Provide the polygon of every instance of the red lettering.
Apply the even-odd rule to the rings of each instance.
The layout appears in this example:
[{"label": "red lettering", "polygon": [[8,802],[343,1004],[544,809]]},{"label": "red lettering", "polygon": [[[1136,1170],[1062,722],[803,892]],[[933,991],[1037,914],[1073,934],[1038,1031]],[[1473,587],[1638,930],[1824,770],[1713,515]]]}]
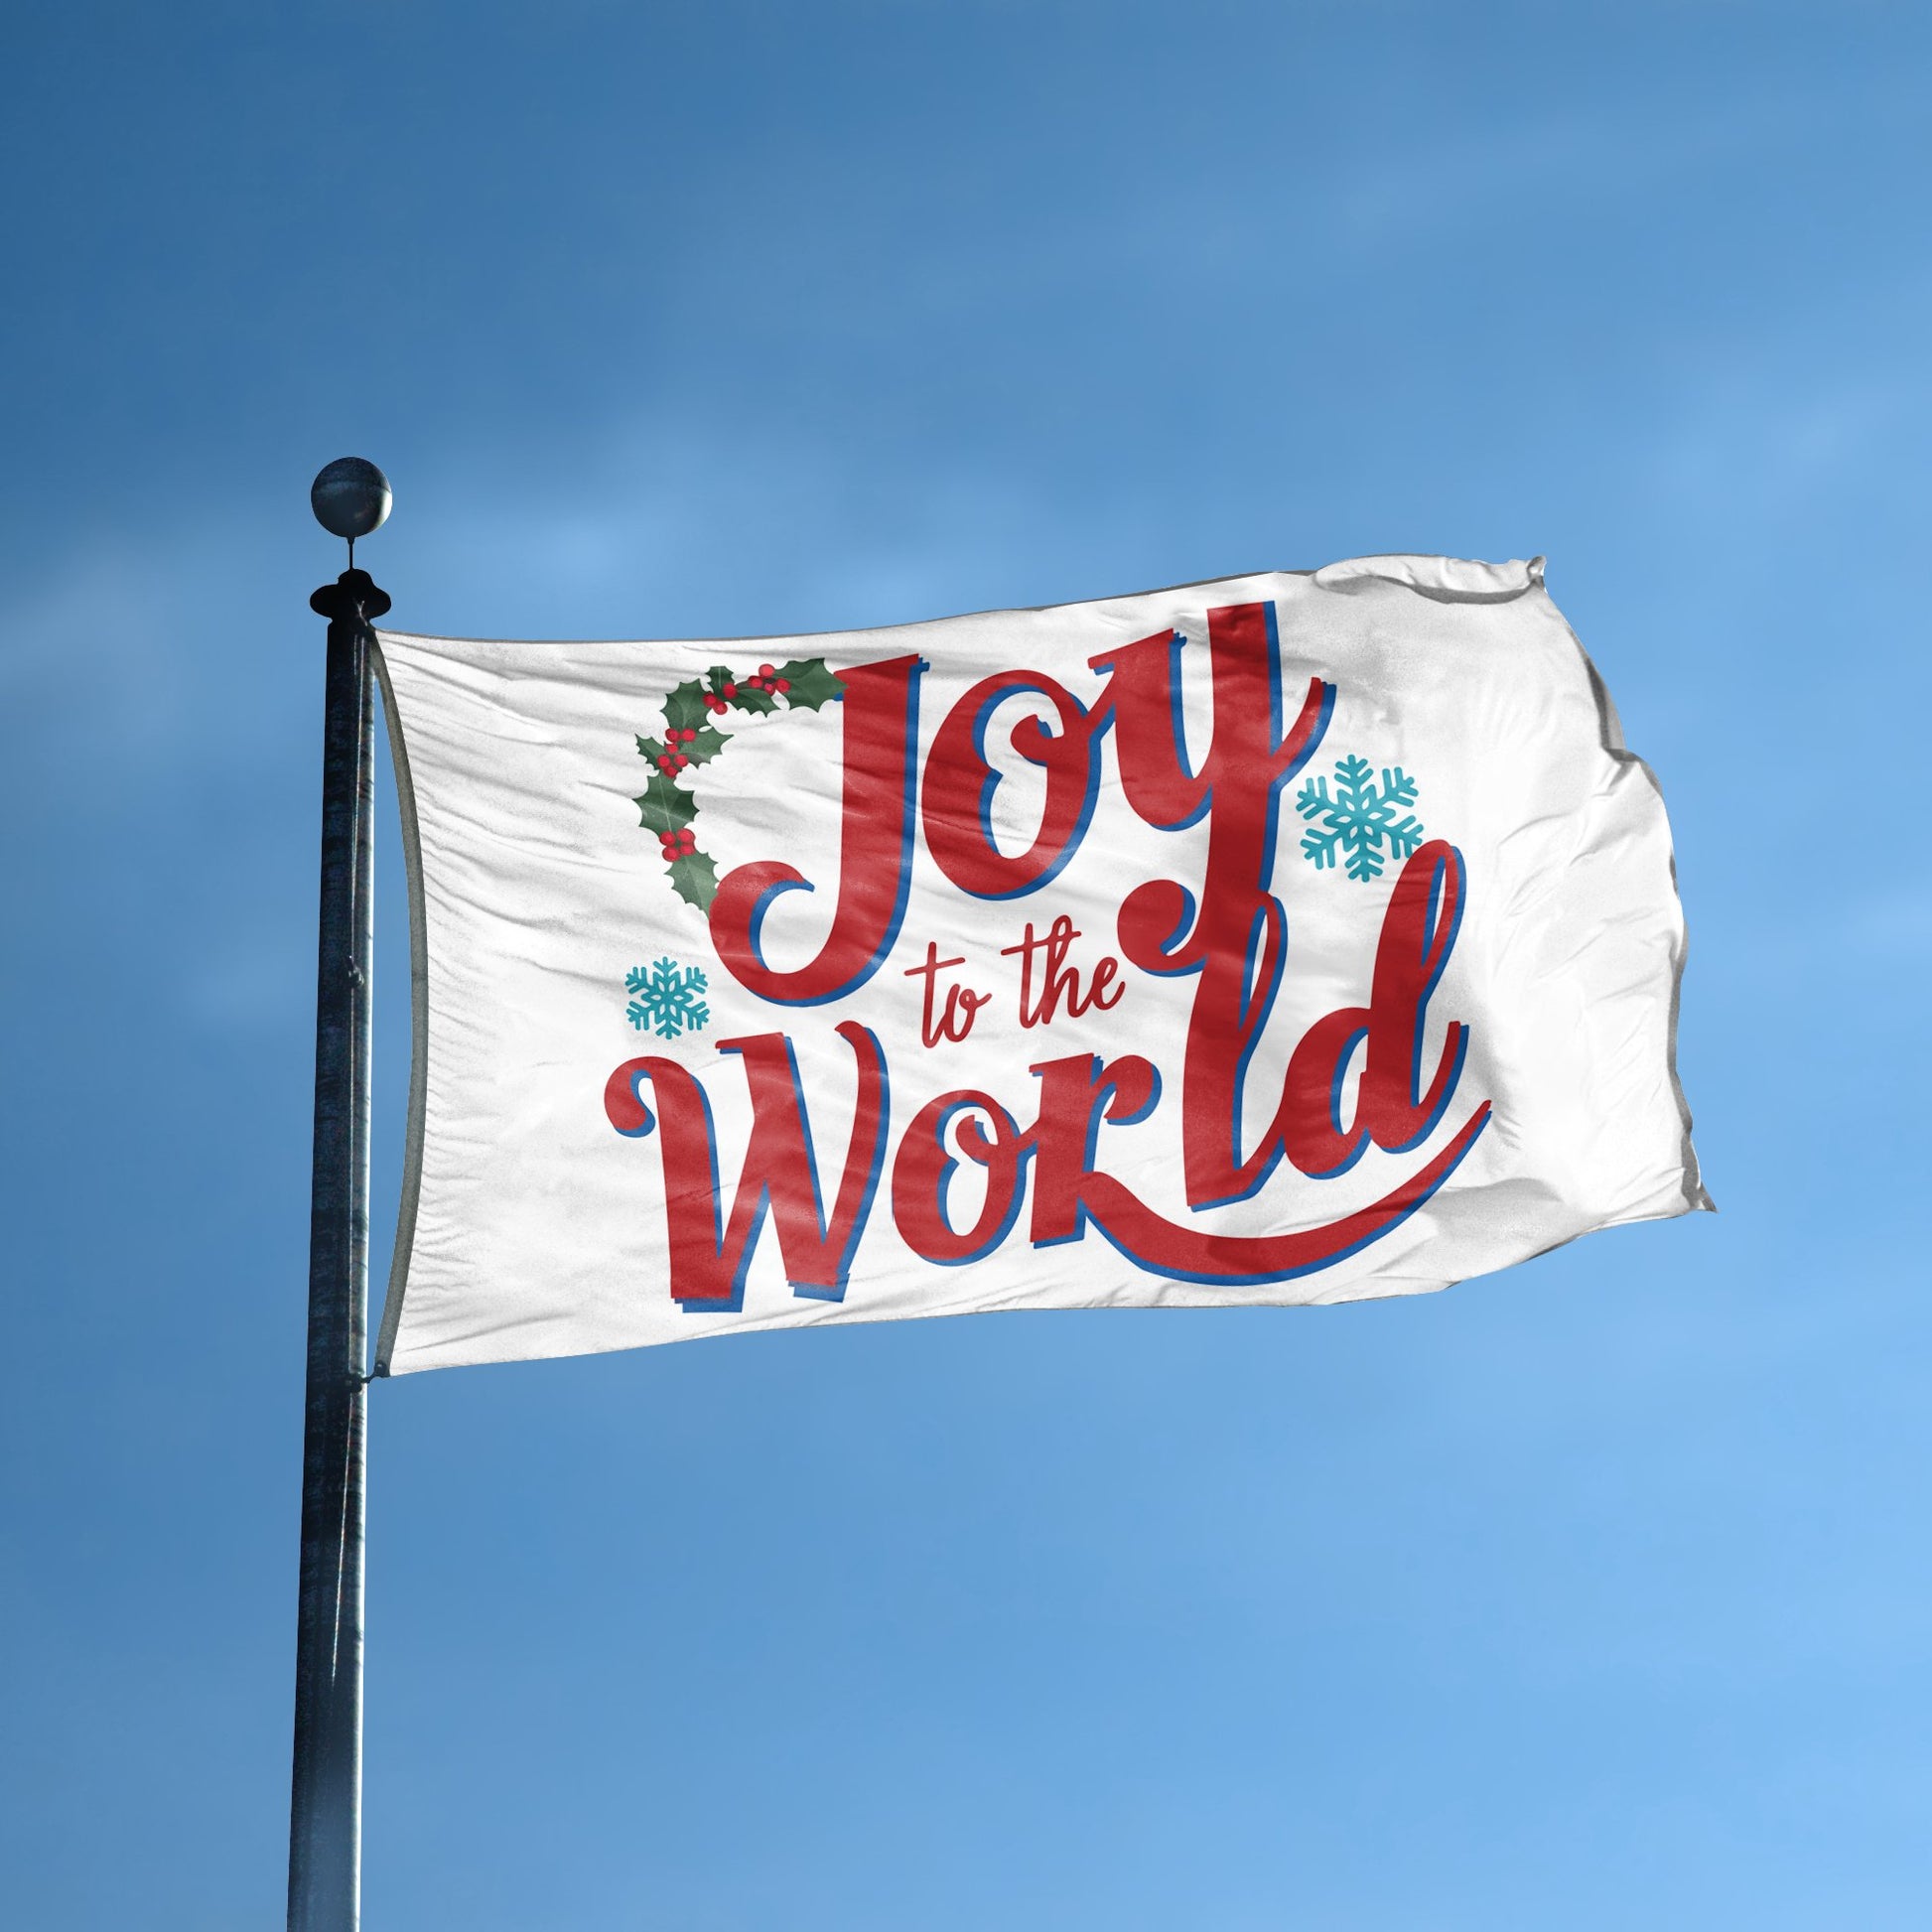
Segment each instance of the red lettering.
[{"label": "red lettering", "polygon": [[776,895],[814,888],[792,865],[776,860],[739,866],[721,881],[710,911],[711,936],[720,960],[739,982],[760,997],[783,1004],[818,1004],[843,996],[869,980],[892,946],[902,918],[910,873],[918,657],[907,656],[841,670],[843,755],[840,890],[831,930],[816,957],[804,967],[783,973],[765,966],[760,945],[761,921]]},{"label": "red lettering", "polygon": [[1116,928],[1124,955],[1150,974],[1200,973],[1190,1016],[1182,1082],[1182,1163],[1187,1202],[1194,1209],[1253,1194],[1279,1160],[1279,1138],[1272,1135],[1245,1160],[1238,1148],[1246,1063],[1268,1021],[1286,960],[1288,919],[1270,891],[1278,790],[1311,755],[1328,722],[1334,687],[1311,679],[1295,724],[1283,736],[1273,605],[1255,603],[1208,612],[1214,727],[1198,772],[1190,767],[1183,739],[1177,639],[1163,632],[1091,663],[1108,672],[1123,788],[1130,803],[1147,822],[1171,830],[1208,816],[1208,852],[1199,900],[1171,879],[1136,886],[1122,903]]},{"label": "red lettering", "polygon": [[[1444,840],[1422,845],[1394,881],[1377,939],[1368,1001],[1319,1018],[1293,1050],[1268,1129],[1244,1152],[1245,1070],[1270,1022],[1289,957],[1289,915],[1271,889],[1281,790],[1309,760],[1328,726],[1335,689],[1315,677],[1285,725],[1273,605],[1259,602],[1207,613],[1211,728],[1197,763],[1186,743],[1178,632],[1160,632],[1090,661],[1107,683],[1090,709],[1045,675],[1022,669],[976,683],[939,724],[917,801],[929,853],[955,887],[983,900],[1017,897],[1046,885],[1078,847],[1094,802],[1103,733],[1115,731],[1123,795],[1143,821],[1167,831],[1205,821],[1206,857],[1196,894],[1172,878],[1143,880],[1121,901],[1115,926],[1122,955],[1151,975],[1196,975],[1179,1083],[1180,1188],[1192,1213],[1253,1195],[1284,1159],[1313,1180],[1342,1174],[1371,1146],[1396,1155],[1420,1148],[1443,1124],[1462,1073],[1469,1030],[1451,1020],[1432,1065],[1425,1064],[1430,1001],[1454,948],[1467,887],[1461,854]],[[1325,1224],[1260,1237],[1221,1235],[1159,1214],[1105,1170],[1101,1130],[1144,1121],[1161,1098],[1160,1071],[1144,1056],[1076,1054],[1037,1063],[1038,1113],[1024,1131],[991,1095],[973,1088],[945,1092],[919,1109],[897,1146],[892,1173],[893,1218],[907,1247],[928,1262],[959,1266],[993,1252],[1015,1223],[1033,1167],[1031,1237],[1036,1247],[1079,1239],[1090,1222],[1141,1269],[1179,1280],[1238,1283],[1284,1280],[1333,1264],[1397,1226],[1452,1174],[1486,1127],[1491,1108],[1479,1104],[1432,1159],[1369,1206]],[[724,1199],[706,1090],[675,1061],[649,1054],[620,1066],[606,1089],[607,1115],[621,1134],[659,1133],[674,1298],[698,1306],[735,1307],[768,1207],[794,1292],[839,1296],[877,1188],[888,1130],[887,1066],[874,1035],[853,1022],[838,1027],[858,1058],[858,1102],[837,1196],[827,1217],[790,1042],[779,1033],[717,1042],[744,1060],[753,1124],[735,1192]],[[778,1003],[811,1004],[842,997],[870,979],[898,936],[909,882],[919,660],[909,655],[845,671],[840,869],[831,932],[808,966],[779,972],[764,962],[759,923],[777,894],[813,887],[781,860],[740,866],[721,883],[710,916],[719,960],[748,990]],[[1062,912],[1001,951],[1020,960],[1019,1023],[1026,1031],[1116,1008],[1126,991],[1111,953],[1086,970],[1069,960],[1081,930]],[[1052,716],[1026,716],[1010,735],[1015,753],[1045,774],[1040,827],[1026,852],[1008,857],[994,845],[990,809],[1002,775],[986,758],[986,733],[1000,704],[1031,695]],[[919,964],[921,1044],[965,1041],[991,995],[941,977],[966,965],[929,941]],[[947,1195],[963,1163],[984,1171],[985,1195],[969,1226],[956,1228]]]},{"label": "red lettering", "polygon": [[[1124,995],[1125,987],[1114,988],[1111,1000],[1105,996],[1119,964],[1112,956],[1105,956],[1094,968],[1090,992],[1082,997],[1078,970],[1063,963],[1073,940],[1082,936],[1066,914],[1057,915],[1045,935],[1037,937],[1030,920],[1021,943],[1002,949],[1002,956],[1020,956],[1022,963],[1022,982],[1018,1014],[1024,1030],[1050,1023],[1056,1016],[1062,996],[1066,999],[1068,1012],[1077,1019],[1093,1007],[1109,1012]],[[1035,952],[1043,952],[1040,991],[1035,999],[1034,974]]]},{"label": "red lettering", "polygon": [[[778,1033],[718,1041],[718,1050],[742,1055],[752,1101],[753,1125],[728,1218],[721,1227],[716,1139],[708,1101],[698,1080],[676,1061],[652,1054],[626,1061],[612,1074],[605,1091],[606,1114],[619,1133],[639,1138],[657,1129],[668,1226],[670,1294],[679,1302],[736,1305],[768,1205],[787,1279],[796,1293],[840,1299],[878,1181],[888,1133],[886,1061],[872,1032],[849,1021],[837,1027],[858,1060],[858,1097],[844,1169],[829,1222],[825,1219],[806,1108],[788,1038]],[[648,1079],[662,1123],[655,1122],[640,1093]]]},{"label": "red lettering", "polygon": [[928,941],[924,963],[904,971],[903,976],[922,978],[921,1041],[928,1050],[942,1040],[963,1041],[970,1033],[979,1009],[991,1003],[992,997],[958,985],[949,986],[937,1023],[934,1018],[935,984],[937,972],[965,964],[964,958],[939,960],[936,943]]},{"label": "red lettering", "polygon": [[1032,1135],[1035,1146],[1032,1239],[1038,1246],[1080,1238],[1090,1219],[1126,1257],[1149,1272],[1202,1283],[1255,1283],[1293,1278],[1331,1265],[1387,1233],[1427,1200],[1464,1159],[1490,1120],[1490,1104],[1483,1101],[1440,1154],[1391,1191],[1361,1210],[1325,1225],[1263,1237],[1230,1236],[1169,1221],[1146,1206],[1127,1186],[1094,1167],[1098,1129],[1103,1122],[1129,1124],[1144,1117],[1158,1097],[1158,1075],[1148,1060],[1132,1055],[1104,1064],[1094,1055],[1078,1055],[1033,1067],[1041,1082],[1040,1114]]},{"label": "red lettering", "polygon": [[[1450,955],[1462,910],[1464,868],[1459,852],[1445,841],[1432,841],[1418,849],[1399,876],[1380,932],[1368,1006],[1340,1009],[1312,1027],[1293,1054],[1277,1126],[1289,1158],[1304,1173],[1322,1178],[1348,1168],[1369,1141],[1391,1153],[1419,1146],[1435,1129],[1454,1092],[1466,1051],[1467,1030],[1461,1022],[1449,1023],[1441,1056],[1425,1092],[1421,1075],[1428,1000]],[[1341,1094],[1355,1047],[1366,1042],[1354,1124],[1344,1130],[1340,1118]]]},{"label": "red lettering", "polygon": [[[926,760],[922,808],[926,844],[937,866],[961,889],[978,897],[1003,900],[1035,891],[1055,877],[1082,837],[1095,799],[1099,771],[1098,743],[1108,722],[1104,709],[1090,712],[1055,680],[1033,671],[1015,671],[978,682],[954,705],[939,728]],[[994,844],[990,812],[1001,775],[985,759],[985,734],[993,713],[1005,700],[1028,692],[1046,699],[1055,712],[1060,730],[1051,734],[1037,717],[1025,717],[1009,735],[1014,751],[1045,772],[1045,798],[1040,827],[1028,851],[1008,858]]]},{"label": "red lettering", "polygon": [[1031,1236],[1035,1246],[1054,1245],[1079,1239],[1085,1228],[1088,1183],[1095,1178],[1092,1166],[1099,1125],[1104,1120],[1127,1124],[1143,1119],[1159,1098],[1160,1075],[1151,1061],[1133,1054],[1104,1064],[1095,1055],[1079,1054],[1031,1067],[1040,1081],[1039,1109],[1032,1135],[1036,1155]]},{"label": "red lettering", "polygon": [[[906,1131],[895,1162],[892,1198],[895,1223],[908,1246],[923,1259],[945,1265],[958,1265],[984,1257],[1000,1244],[1017,1218],[1025,1163],[1033,1138],[1020,1132],[1010,1115],[992,1097],[971,1089],[941,1094],[919,1111]],[[947,1216],[947,1189],[958,1163],[945,1145],[946,1130],[955,1116],[972,1109],[992,1124],[990,1134],[977,1119],[966,1120],[958,1136],[960,1153],[987,1171],[986,1194],[972,1226],[956,1233]]]}]

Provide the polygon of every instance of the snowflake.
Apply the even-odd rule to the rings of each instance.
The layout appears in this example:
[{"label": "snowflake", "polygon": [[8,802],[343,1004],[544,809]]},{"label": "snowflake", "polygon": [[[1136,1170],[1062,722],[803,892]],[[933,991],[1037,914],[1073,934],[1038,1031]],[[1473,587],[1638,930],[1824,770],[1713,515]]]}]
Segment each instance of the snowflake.
[{"label": "snowflake", "polygon": [[1314,778],[1304,784],[1295,799],[1299,813],[1316,827],[1302,838],[1302,853],[1318,870],[1335,865],[1337,847],[1346,851],[1346,872],[1364,884],[1382,875],[1384,844],[1395,858],[1408,859],[1419,846],[1425,827],[1413,814],[1396,821],[1396,809],[1415,803],[1419,785],[1399,767],[1383,767],[1378,788],[1367,760],[1351,756],[1335,761],[1336,795],[1330,797],[1327,778]]},{"label": "snowflake", "polygon": [[640,1032],[649,1026],[661,1038],[673,1039],[687,1029],[695,1033],[709,1022],[708,1008],[699,996],[708,990],[705,972],[695,967],[680,969],[669,957],[660,957],[647,969],[635,966],[625,976],[625,990],[632,996],[625,1013],[631,1025]]}]

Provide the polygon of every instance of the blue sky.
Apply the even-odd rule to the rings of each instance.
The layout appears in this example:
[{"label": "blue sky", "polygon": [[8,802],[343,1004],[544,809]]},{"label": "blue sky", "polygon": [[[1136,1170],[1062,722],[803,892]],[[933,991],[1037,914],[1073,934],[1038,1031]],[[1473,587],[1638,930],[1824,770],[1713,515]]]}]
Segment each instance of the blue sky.
[{"label": "blue sky", "polygon": [[[1932,1906],[1924,1167],[1932,896],[1924,845],[1931,18],[1912,6],[384,5],[220,6],[18,8],[6,27],[0,653],[6,1305],[0,1395],[0,1868],[21,1925],[200,1932],[273,1924],[281,1908],[299,1462],[321,646],[307,592],[341,566],[304,500],[312,472],[346,451],[387,467],[399,507],[364,553],[406,627],[486,634],[735,634],[881,622],[1410,548],[1490,558],[1537,553],[1666,787],[1692,931],[1681,1059],[1719,1216],[1613,1232],[1440,1297],[1328,1311],[1061,1315],[848,1329],[409,1379],[374,1396],[365,1910],[372,1928],[1333,1928],[1922,1927]],[[378,1161],[392,1196],[407,1046],[394,837],[383,849]]]}]

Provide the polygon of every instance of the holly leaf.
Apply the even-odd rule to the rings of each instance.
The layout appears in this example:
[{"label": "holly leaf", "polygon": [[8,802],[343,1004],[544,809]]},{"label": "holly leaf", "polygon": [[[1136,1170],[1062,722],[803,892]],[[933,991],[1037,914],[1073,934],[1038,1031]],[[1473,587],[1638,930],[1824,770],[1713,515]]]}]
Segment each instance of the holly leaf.
[{"label": "holly leaf", "polygon": [[734,708],[756,714],[762,714],[774,711],[776,707],[776,700],[770,692],[759,689],[753,689],[744,684],[738,684],[735,694],[729,701]]},{"label": "holly leaf", "polygon": [[715,865],[710,856],[700,851],[695,851],[673,862],[668,869],[673,889],[681,898],[707,913],[718,889],[718,880]]},{"label": "holly leaf", "polygon": [[667,726],[673,729],[691,729],[704,725],[710,715],[704,701],[704,685],[699,679],[692,679],[678,685],[664,701],[663,711]]},{"label": "holly leaf", "polygon": [[658,759],[666,755],[666,747],[662,742],[639,735],[636,739],[638,754],[654,763]]},{"label": "holly leaf", "polygon": [[725,686],[737,684],[736,674],[728,667],[723,665],[715,665],[706,672],[704,681],[713,696],[723,699],[726,695]]},{"label": "holly leaf", "polygon": [[795,660],[778,667],[777,676],[785,680],[789,688],[785,694],[791,707],[817,711],[824,703],[842,698],[844,688],[842,679],[827,669],[825,660],[821,659]]},{"label": "holly leaf", "polygon": [[707,726],[698,730],[695,738],[684,743],[680,748],[695,765],[707,762],[721,751],[729,740],[729,734],[722,733],[711,727]]},{"label": "holly leaf", "polygon": [[690,824],[696,815],[697,805],[694,797],[676,785],[668,776],[659,773],[649,780],[645,792],[633,800],[640,807],[641,823],[644,828],[659,834],[679,830]]}]

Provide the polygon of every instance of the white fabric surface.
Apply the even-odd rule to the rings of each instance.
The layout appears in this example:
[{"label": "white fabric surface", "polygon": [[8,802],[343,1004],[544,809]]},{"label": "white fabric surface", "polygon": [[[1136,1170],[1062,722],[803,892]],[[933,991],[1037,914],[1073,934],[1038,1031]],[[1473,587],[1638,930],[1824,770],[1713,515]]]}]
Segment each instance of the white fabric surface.
[{"label": "white fabric surface", "polygon": [[[488,642],[380,634],[416,901],[417,1068],[405,1208],[379,1353],[387,1371],[609,1350],[749,1328],[1026,1308],[1323,1303],[1430,1290],[1522,1260],[1592,1228],[1706,1207],[1672,1060],[1683,933],[1663,801],[1534,565],[1389,556],[1067,606],[814,637],[741,642]],[[663,740],[667,694],[713,665],[886,666],[911,655],[917,762],[901,916],[874,968],[831,999],[790,1005],[735,977],[703,912],[679,897],[635,801],[653,773],[635,736]],[[718,872],[782,859],[816,887],[771,897],[760,937],[771,974],[804,973],[831,929],[841,887],[842,774],[848,727],[894,717],[890,672],[818,708],[703,716],[730,739],[714,759],[665,778],[698,801],[694,833]],[[701,1089],[712,1119],[723,1223],[743,1185],[789,1194],[798,1251],[811,1244],[796,1204],[809,1173],[743,1176],[758,1049],[719,1044],[784,1035],[808,1112],[823,1218],[836,1219],[869,1050],[834,1030],[853,1021],[876,1037],[881,1091],[850,1168],[851,1248],[788,1282],[775,1211],[764,1214],[732,1294],[715,1294],[734,1257],[671,1271],[665,1162],[702,1153]],[[927,765],[944,720],[979,681],[1021,671],[1057,681],[1077,707],[1017,691],[987,714],[991,837],[1009,863],[1034,841],[1047,786],[1011,735],[1031,715],[1062,738],[1061,806],[1089,757],[1098,775],[1092,810],[1055,875],[1013,897],[975,897],[935,860],[930,826],[970,853],[980,790],[969,761]],[[1292,1055],[1327,1015],[1370,1006],[1385,920],[1391,946],[1452,942],[1424,1008],[1413,1102],[1460,1052],[1448,1102],[1414,1147],[1369,1143],[1329,1178],[1310,1150],[1324,1130],[1359,1142],[1362,1119],[1404,1120],[1391,1079],[1404,1008],[1393,993],[1366,1041],[1335,1021],[1303,1059],[1342,1069],[1284,1160],[1265,1160]],[[1287,935],[1277,984],[1238,1010],[1194,1011],[1229,961],[1159,973],[1130,959],[1119,908],[1136,887],[1169,879],[1194,896],[1202,943],[1247,924],[1265,977],[1270,932]],[[1168,775],[1172,795],[1223,746],[1213,800],[1192,823],[1163,830],[1122,789],[1122,759],[1148,747],[1148,712],[1097,708],[1157,688],[1153,655],[1141,653],[1136,685],[1089,662],[1173,630],[1187,762]],[[1352,757],[1395,793],[1371,878],[1306,857],[1302,841],[1331,828],[1305,789]],[[1067,916],[1081,999],[1103,957],[1115,958],[1111,1007],[1021,1025],[1019,943]],[[1317,736],[1272,797],[1272,856],[1235,822],[1263,751],[1294,729],[1307,703]],[[932,976],[987,995],[965,1039],[923,1043],[927,942],[960,965]],[[703,974],[701,1027],[645,998],[636,1024],[627,973]],[[1267,674],[1259,606],[1278,636],[1281,727],[1235,721]],[[1386,831],[1409,817],[1422,849],[1418,929],[1394,903],[1406,862]],[[1014,1212],[963,1262],[932,1228],[970,1229],[990,1186]],[[920,1110],[956,1090],[981,1090],[1006,1112],[956,1111],[941,1150]],[[1077,1081],[1081,1054],[1128,1066],[1110,1119]],[[870,793],[868,864],[886,878],[897,800]],[[957,1138],[975,1120],[1009,1137],[989,1175]],[[1205,1177],[1222,1157],[1258,1185],[1216,1205]],[[1319,1234],[1394,1198],[1369,1239]],[[1242,1073],[1238,1128],[1211,1114],[1232,1067]],[[1401,1189],[1459,1147],[1428,1198],[1404,1203]],[[653,1057],[688,1071],[623,1075],[618,1069]],[[682,1201],[686,1244],[711,1203]]]}]

